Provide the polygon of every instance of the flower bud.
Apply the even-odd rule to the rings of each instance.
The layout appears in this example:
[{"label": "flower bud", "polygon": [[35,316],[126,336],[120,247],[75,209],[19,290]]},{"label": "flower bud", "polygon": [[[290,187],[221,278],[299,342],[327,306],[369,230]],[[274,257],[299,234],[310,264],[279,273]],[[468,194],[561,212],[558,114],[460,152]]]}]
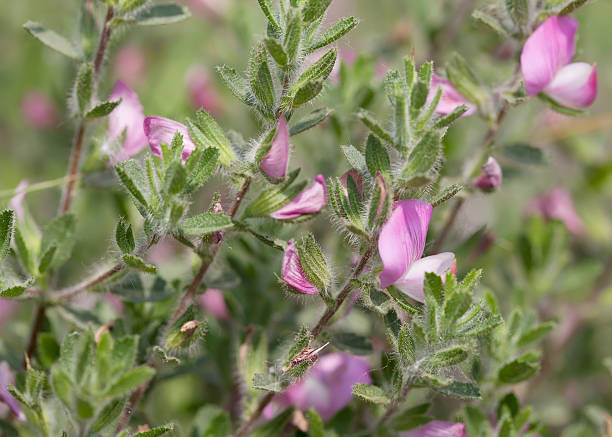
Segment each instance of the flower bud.
[{"label": "flower bud", "polygon": [[303,269],[296,249],[292,240],[287,242],[287,247],[285,251],[282,264],[281,279],[299,292],[309,294],[318,294],[319,290],[312,284]]},{"label": "flower bud", "polygon": [[502,181],[502,172],[501,168],[498,163],[493,157],[489,157],[486,163],[482,167],[482,171],[478,178],[474,179],[472,182],[473,185],[485,191],[489,192],[494,190],[500,186]]},{"label": "flower bud", "polygon": [[361,197],[363,198],[363,177],[358,171],[354,169],[350,169],[341,176],[340,181],[344,189],[346,195],[348,198],[348,190],[347,181],[348,177],[351,177],[357,188]]},{"label": "flower bud", "polygon": [[284,178],[287,173],[289,158],[289,134],[287,124],[284,116],[281,116],[278,121],[276,132],[268,152],[261,161],[259,165],[265,175],[272,179]]},{"label": "flower bud", "polygon": [[306,215],[318,213],[327,203],[326,183],[323,176],[319,174],[312,185],[301,192],[292,200],[284,206],[270,215],[273,219],[284,220],[294,219]]}]

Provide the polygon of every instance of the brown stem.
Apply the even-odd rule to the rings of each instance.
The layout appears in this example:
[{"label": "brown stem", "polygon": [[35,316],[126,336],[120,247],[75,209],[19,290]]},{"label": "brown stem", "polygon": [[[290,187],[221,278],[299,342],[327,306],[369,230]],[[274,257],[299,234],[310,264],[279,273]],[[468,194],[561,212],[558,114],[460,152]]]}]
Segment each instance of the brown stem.
[{"label": "brown stem", "polygon": [[458,198],[455,202],[453,207],[436,241],[432,247],[431,252],[435,254],[439,252],[443,245],[466,199],[462,198]]},{"label": "brown stem", "polygon": [[[59,214],[65,214],[70,210],[75,183],[75,177],[79,170],[79,166],[82,152],[87,120],[85,118],[81,118],[78,124],[72,147],[67,175],[68,179],[63,192],[59,210]],[[94,89],[96,89],[101,68],[110,38],[112,30],[108,23],[112,20],[114,13],[113,7],[109,7],[105,19],[94,61]]]},{"label": "brown stem", "polygon": [[45,303],[40,303],[37,309],[29,339],[27,348],[25,354],[23,365],[25,369],[27,360],[35,353],[37,344],[37,340],[38,334],[42,328],[42,326],[45,316]]},{"label": "brown stem", "polygon": [[263,412],[266,406],[271,402],[274,397],[275,393],[273,392],[269,392],[262,398],[256,408],[245,423],[238,429],[234,435],[234,437],[242,437],[246,436],[250,428]]},{"label": "brown stem", "polygon": [[[184,294],[170,321],[169,326],[180,317],[188,306],[200,285],[205,275],[216,256],[223,241],[222,240],[213,246],[209,259],[203,262],[188,288]],[[127,424],[135,409],[149,385],[150,379],[140,386],[132,394],[118,422],[116,432],[120,432]],[[251,178],[247,177],[236,197],[229,214],[233,220],[251,184]],[[151,365],[151,359],[147,363]]]}]

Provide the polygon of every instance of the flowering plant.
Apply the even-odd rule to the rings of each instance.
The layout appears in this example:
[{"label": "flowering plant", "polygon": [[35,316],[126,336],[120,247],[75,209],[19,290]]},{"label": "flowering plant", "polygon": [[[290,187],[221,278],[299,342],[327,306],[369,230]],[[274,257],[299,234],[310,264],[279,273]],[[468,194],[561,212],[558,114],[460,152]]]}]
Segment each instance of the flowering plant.
[{"label": "flowering plant", "polygon": [[[248,6],[239,1],[191,1],[184,5],[143,0],[81,0],[78,37],[73,40],[30,20],[24,26],[28,33],[78,66],[67,106],[74,132],[66,177],[38,183],[31,174],[15,188],[0,193],[7,206],[0,213],[0,323],[10,327],[0,343],[0,401],[7,406],[0,427],[7,435],[30,436],[319,436],[491,436],[598,435],[612,432],[604,392],[575,420],[550,418],[534,390],[560,365],[554,361],[587,323],[597,324],[597,307],[612,278],[587,235],[606,232],[577,213],[568,189],[556,186],[518,206],[504,193],[529,189],[517,174],[536,179],[549,158],[539,143],[528,144],[528,128],[504,133],[502,125],[528,108],[534,96],[562,115],[583,116],[598,93],[597,66],[575,61],[578,20],[570,15],[588,0],[505,0],[473,11],[472,17],[486,26],[477,29],[510,50],[505,67],[494,76],[459,54],[438,66],[473,4],[460,0],[454,18],[431,34],[428,56],[410,36],[413,54],[405,55],[401,20],[386,48],[390,69],[372,48],[359,55],[343,46],[359,23],[342,0],[259,0]],[[146,56],[133,46],[119,49],[112,79],[108,66],[119,43],[148,26],[180,27],[196,19],[207,23],[227,55],[231,41],[253,46],[241,56],[227,56],[215,68],[203,59],[181,71],[189,113],[175,108],[176,75],[156,93],[154,79],[144,88]],[[47,132],[58,121],[59,111],[41,92],[28,92],[20,110],[29,127]],[[41,212],[32,193],[63,186],[58,215]],[[507,202],[498,222],[483,222],[483,203],[500,207]],[[153,28],[150,51],[164,48]],[[578,306],[570,293],[589,288]],[[482,130],[480,146],[464,147]],[[94,252],[113,236],[101,259]],[[169,53],[170,62],[180,64],[180,50]],[[549,111],[550,136],[559,135]],[[591,350],[597,363],[611,363]],[[609,180],[610,164],[599,172]]]}]

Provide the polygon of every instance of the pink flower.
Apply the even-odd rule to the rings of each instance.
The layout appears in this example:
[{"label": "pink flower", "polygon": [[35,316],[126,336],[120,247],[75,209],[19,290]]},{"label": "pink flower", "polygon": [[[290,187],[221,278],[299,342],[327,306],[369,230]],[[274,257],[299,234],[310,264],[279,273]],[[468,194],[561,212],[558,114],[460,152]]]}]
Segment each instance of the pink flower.
[{"label": "pink flower", "polygon": [[470,103],[452,84],[449,80],[432,73],[432,78],[426,104],[429,104],[434,98],[437,92],[438,87],[441,87],[442,91],[440,99],[435,111],[441,114],[449,114],[455,110],[459,105],[465,105],[469,108],[462,116],[469,116],[476,112],[477,108],[474,104]]},{"label": "pink flower", "polygon": [[289,133],[286,121],[283,115],[281,116],[278,121],[277,129],[270,148],[267,154],[261,161],[259,165],[263,172],[270,178],[283,178],[286,176],[289,159]]},{"label": "pink flower", "polygon": [[121,48],[115,56],[114,68],[114,75],[119,79],[133,85],[141,82],[146,74],[146,60],[144,52],[141,48],[135,45],[129,45]]},{"label": "pink flower", "polygon": [[20,421],[25,422],[26,417],[20,406],[19,402],[9,393],[8,388],[9,385],[14,385],[15,379],[9,365],[5,360],[0,363],[0,400],[6,404]]},{"label": "pink flower", "polygon": [[437,421],[433,421],[428,423],[410,431],[400,433],[400,437],[466,437],[466,429],[465,424],[461,423]]},{"label": "pink flower", "polygon": [[348,196],[347,180],[349,176],[354,182],[361,197],[363,197],[363,177],[358,171],[354,169],[350,169],[341,176],[340,181],[344,189],[345,195]]},{"label": "pink flower", "polygon": [[570,16],[551,16],[534,31],[527,40],[523,48],[521,56],[521,66],[528,94],[532,96],[543,93],[562,105],[570,107],[581,108],[591,105],[595,99],[597,91],[597,73],[595,64],[591,65],[584,63],[570,63],[575,53],[575,38],[578,22]]},{"label": "pink flower", "polygon": [[424,302],[424,293],[423,289],[425,273],[432,272],[441,275],[451,270],[456,258],[453,253],[447,252],[421,258],[424,250],[427,232],[433,209],[432,204],[416,199],[407,199],[395,203],[394,209],[388,221],[383,225],[378,242],[379,253],[382,260],[384,268],[380,275],[381,285],[384,289],[392,284],[405,294],[420,302]]},{"label": "pink flower", "polygon": [[316,294],[320,292],[309,280],[302,267],[299,257],[292,240],[287,242],[287,247],[284,253],[282,264],[281,277],[282,280],[295,289],[300,292],[308,294]]},{"label": "pink flower", "polygon": [[196,109],[204,108],[209,114],[213,115],[217,114],[221,111],[222,103],[212,84],[207,70],[201,66],[192,66],[188,71],[186,75],[186,86],[190,102],[193,108]]},{"label": "pink flower", "polygon": [[225,320],[229,319],[229,312],[223,296],[223,291],[216,289],[207,289],[203,294],[198,297],[198,301],[203,310],[204,310],[211,314],[216,318],[220,320]]},{"label": "pink flower", "polygon": [[178,131],[183,137],[183,147],[182,158],[184,162],[196,147],[189,135],[187,127],[179,122],[167,118],[156,116],[151,116],[144,119],[144,132],[148,140],[152,152],[157,156],[161,156],[161,143],[171,145],[173,138]]},{"label": "pink flower", "polygon": [[327,203],[326,183],[323,176],[320,174],[316,176],[315,181],[312,185],[301,192],[292,200],[287,204],[269,216],[279,220],[284,220],[297,218],[305,215],[318,213]]},{"label": "pink flower", "polygon": [[219,20],[222,16],[226,14],[229,6],[229,0],[188,0],[189,9],[201,15],[205,18],[211,21],[215,21]]},{"label": "pink flower", "polygon": [[472,181],[473,185],[485,191],[491,191],[497,188],[501,185],[502,179],[502,171],[500,166],[496,160],[492,157],[489,157],[486,163],[482,167],[482,172],[477,178]]},{"label": "pink flower", "polygon": [[143,128],[144,116],[144,111],[137,94],[122,81],[118,81],[109,97],[110,102],[122,99],[121,103],[109,114],[109,136],[111,140],[119,139],[125,130],[125,139],[121,151],[112,158],[113,163],[122,161],[140,152],[147,145],[147,139]]},{"label": "pink flower", "polygon": [[583,232],[584,228],[582,220],[576,211],[570,193],[564,188],[555,188],[550,192],[535,199],[527,207],[528,214],[537,214],[541,215],[548,220],[558,220],[564,223],[567,229],[574,234],[579,234]]},{"label": "pink flower", "polygon": [[320,415],[323,420],[328,420],[349,403],[352,398],[352,385],[360,383],[371,383],[370,373],[370,365],[366,359],[343,353],[331,353],[321,357],[312,369],[306,374],[304,378],[291,387],[281,396],[276,405],[272,404],[263,414],[270,419],[278,409],[288,405],[294,405],[302,411],[312,408]]},{"label": "pink flower", "polygon": [[21,102],[21,114],[27,125],[36,129],[48,129],[53,127],[58,121],[59,117],[57,108],[53,101],[46,95],[39,91],[33,90],[26,93]]}]

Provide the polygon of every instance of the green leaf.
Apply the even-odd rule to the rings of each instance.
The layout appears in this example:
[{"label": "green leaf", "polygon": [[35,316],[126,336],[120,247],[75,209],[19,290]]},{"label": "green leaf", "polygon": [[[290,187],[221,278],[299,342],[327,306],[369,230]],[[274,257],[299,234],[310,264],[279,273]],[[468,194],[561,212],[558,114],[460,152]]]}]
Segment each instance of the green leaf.
[{"label": "green leaf", "polygon": [[306,185],[306,181],[292,185],[300,170],[293,170],[289,175],[286,183],[279,187],[273,187],[261,192],[259,196],[249,204],[244,213],[244,217],[266,216],[282,207],[296,196]]},{"label": "green leaf", "polygon": [[90,432],[99,432],[103,430],[110,425],[116,420],[118,419],[122,412],[125,404],[125,399],[117,399],[111,401],[104,406],[96,416],[90,427]]},{"label": "green leaf", "polygon": [[300,120],[290,128],[290,135],[293,136],[305,131],[315,126],[325,120],[333,111],[333,110],[327,107],[323,107],[313,111],[306,116]]},{"label": "green leaf", "polygon": [[556,322],[552,321],[548,321],[540,324],[535,327],[528,330],[521,335],[517,343],[517,347],[523,347],[529,344],[539,340],[553,330],[557,326]]},{"label": "green leaf", "polygon": [[529,7],[528,0],[506,0],[505,2],[507,11],[516,25],[520,29],[524,29],[528,25],[529,21]]},{"label": "green leaf", "polygon": [[403,363],[410,364],[414,363],[416,359],[415,346],[415,341],[411,331],[410,325],[408,323],[404,323],[401,328],[398,339],[398,350]]},{"label": "green leaf", "polygon": [[271,25],[273,26],[275,30],[279,31],[281,30],[279,25],[274,14],[274,9],[272,4],[270,0],[258,0],[259,6]]},{"label": "green leaf", "polygon": [[539,369],[539,364],[537,361],[537,357],[532,354],[527,353],[507,363],[501,367],[498,373],[499,382],[512,384],[524,381],[533,376]]},{"label": "green leaf", "polygon": [[313,99],[320,94],[323,88],[323,81],[311,81],[302,85],[295,93],[292,104],[295,109],[303,104],[308,102]]},{"label": "green leaf", "polygon": [[137,24],[146,26],[153,25],[160,25],[178,22],[189,18],[191,15],[187,8],[173,3],[167,4],[155,4],[138,14],[135,20]]},{"label": "green leaf", "polygon": [[49,263],[50,268],[56,268],[65,263],[70,257],[75,242],[76,222],[76,215],[69,213],[56,218],[45,226],[43,233],[41,244],[40,253],[44,255],[49,249],[53,250],[52,247],[56,247],[52,259]]},{"label": "green leaf", "polygon": [[250,66],[250,78],[251,90],[266,112],[271,113],[273,109],[275,101],[275,87],[268,63],[268,56],[265,48],[261,44],[256,47],[251,55]]},{"label": "green leaf", "polygon": [[301,40],[302,26],[302,22],[299,16],[296,14],[288,21],[287,28],[284,40],[284,44],[287,55],[289,62],[294,63],[296,60],[299,50]]},{"label": "green leaf", "polygon": [[469,108],[467,105],[463,104],[454,108],[452,112],[442,117],[434,123],[434,128],[443,128],[448,126],[463,115]]},{"label": "green leaf", "polygon": [[546,163],[546,159],[542,150],[525,143],[517,143],[508,145],[502,148],[502,153],[507,157],[520,164],[539,165],[543,165]]},{"label": "green leaf", "polygon": [[144,272],[153,274],[157,273],[157,268],[155,265],[147,263],[146,261],[139,257],[135,255],[128,253],[123,253],[122,259],[125,264],[131,268]]},{"label": "green leaf", "polygon": [[297,94],[297,90],[304,87],[306,84],[310,83],[321,82],[327,78],[331,72],[335,64],[337,56],[337,51],[334,47],[327,52],[318,60],[301,74],[291,89],[291,94]]},{"label": "green leaf", "polygon": [[421,308],[409,302],[407,298],[396,288],[393,286],[388,286],[387,290],[393,299],[401,308],[410,313],[414,314],[418,314],[422,312]]},{"label": "green leaf", "polygon": [[504,26],[500,21],[500,20],[488,13],[482,10],[475,10],[472,14],[472,18],[484,24],[492,29],[496,32],[505,37],[510,37],[510,36]]},{"label": "green leaf", "polygon": [[19,297],[24,291],[34,283],[34,279],[31,278],[23,282],[16,284],[4,285],[0,286],[0,297],[5,298]]},{"label": "green leaf", "polygon": [[23,268],[27,272],[31,275],[37,275],[36,267],[33,255],[30,250],[27,246],[25,239],[19,226],[15,227],[14,238],[15,248],[17,256]]},{"label": "green leaf", "polygon": [[202,236],[232,227],[233,225],[231,218],[223,213],[212,213],[208,212],[187,219],[181,223],[181,229],[187,236]]},{"label": "green leaf", "polygon": [[399,431],[405,431],[410,430],[429,423],[432,419],[424,415],[407,414],[403,413],[398,415],[393,418],[391,424],[394,430]]},{"label": "green leaf", "polygon": [[103,102],[97,105],[93,108],[87,112],[86,117],[87,119],[91,120],[96,118],[103,117],[108,115],[120,104],[122,100],[121,99],[114,101]]},{"label": "green leaf", "polygon": [[218,65],[216,70],[224,84],[229,88],[233,95],[239,99],[244,103],[250,106],[254,104],[254,97],[251,93],[245,79],[236,72],[233,68],[226,65]]},{"label": "green leaf", "polygon": [[206,405],[198,410],[194,418],[192,431],[189,435],[193,437],[227,437],[230,433],[231,427],[230,419],[227,413],[216,405]]},{"label": "green leaf", "polygon": [[435,207],[438,206],[454,197],[457,194],[465,187],[460,184],[453,184],[446,187],[439,193],[435,196],[433,198],[430,202],[434,208]]},{"label": "green leaf", "polygon": [[207,324],[201,321],[203,317],[200,309],[195,305],[191,305],[185,311],[169,328],[164,341],[166,349],[186,348],[203,338],[207,330]]},{"label": "green leaf", "polygon": [[15,214],[13,210],[3,210],[0,214],[0,262],[7,255],[9,251],[14,230],[15,218]]},{"label": "green leaf", "polygon": [[139,202],[142,206],[146,207],[148,206],[147,197],[149,196],[145,175],[140,165],[134,159],[129,159],[125,161],[115,164],[115,170],[119,178],[124,186],[137,202]]},{"label": "green leaf", "polygon": [[386,150],[377,137],[371,134],[367,137],[365,156],[366,164],[369,172],[372,177],[375,177],[378,172],[385,174],[390,174],[391,168],[390,159]]},{"label": "green leaf", "polygon": [[46,272],[49,268],[57,250],[57,246],[51,246],[41,255],[38,267],[38,271],[42,274]]},{"label": "green leaf", "polygon": [[346,17],[341,19],[329,29],[325,32],[318,38],[316,42],[311,45],[308,50],[311,52],[328,45],[337,40],[349,32],[355,27],[359,24],[359,20],[354,17]]},{"label": "green leaf", "polygon": [[49,333],[43,332],[38,335],[37,344],[37,351],[38,357],[41,362],[44,366],[48,368],[52,366],[59,357],[60,346],[53,335]]},{"label": "green leaf", "polygon": [[287,384],[283,379],[276,375],[265,373],[254,373],[252,380],[252,388],[258,390],[276,393],[280,393],[286,388]]},{"label": "green leaf", "polygon": [[115,238],[118,248],[124,253],[130,253],[134,251],[135,247],[135,242],[133,233],[131,225],[124,220],[125,219],[120,219],[117,224],[115,234]]},{"label": "green leaf", "polygon": [[310,408],[307,413],[308,421],[308,427],[309,437],[326,437],[326,434],[323,421],[313,408]]},{"label": "green leaf", "polygon": [[408,162],[402,173],[403,177],[409,177],[413,175],[419,175],[428,173],[434,166],[441,152],[441,147],[440,136],[436,131],[431,131],[426,133],[423,137],[417,144],[409,155]]},{"label": "green leaf", "polygon": [[302,11],[302,15],[304,22],[309,23],[313,22],[321,18],[327,9],[331,2],[331,0],[305,0],[304,5]]},{"label": "green leaf", "polygon": [[181,163],[177,162],[172,162],[167,168],[164,177],[162,192],[164,196],[173,196],[182,193],[187,183],[187,171]]},{"label": "green leaf", "polygon": [[105,395],[109,397],[116,397],[125,395],[133,391],[155,374],[155,370],[153,368],[143,365],[127,371],[114,383],[109,387]]},{"label": "green leaf", "polygon": [[355,355],[370,355],[373,351],[372,344],[369,338],[350,332],[341,332],[339,333],[334,333],[331,339],[333,345],[339,349]]},{"label": "green leaf", "polygon": [[283,47],[277,40],[270,38],[266,38],[264,41],[269,53],[277,64],[282,67],[286,66],[288,62],[288,56]]},{"label": "green leaf", "polygon": [[286,367],[294,357],[308,346],[311,340],[310,331],[306,327],[302,326],[295,336],[293,345],[289,351],[287,355],[284,364]]},{"label": "green leaf", "polygon": [[438,368],[451,366],[456,365],[466,360],[468,356],[468,350],[463,346],[453,346],[435,352],[428,357],[428,363],[432,366]]},{"label": "green leaf", "polygon": [[331,284],[331,274],[326,260],[317,242],[312,234],[308,234],[296,247],[301,265],[307,277],[318,290],[325,290]]},{"label": "green leaf", "polygon": [[196,113],[197,123],[187,120],[187,124],[190,136],[196,145],[205,148],[213,147],[219,150],[219,160],[223,166],[230,166],[235,159],[235,155],[228,139],[221,128],[213,118],[205,110],[201,109]]},{"label": "green leaf", "polygon": [[366,160],[363,154],[352,145],[344,146],[341,147],[344,154],[351,167],[355,168],[359,173],[364,174],[367,172],[367,167]]},{"label": "green leaf", "polygon": [[467,382],[455,381],[451,383],[443,386],[433,386],[432,388],[436,391],[449,397],[468,400],[479,399],[481,398],[479,387],[473,383]]},{"label": "green leaf", "polygon": [[386,405],[390,403],[390,399],[389,398],[382,389],[376,386],[368,384],[354,384],[352,390],[354,396],[362,400],[376,404],[381,404]]},{"label": "green leaf", "polygon": [[357,114],[357,116],[372,132],[374,134],[387,144],[392,145],[395,143],[390,133],[383,128],[367,111],[362,109]]},{"label": "green leaf", "polygon": [[44,44],[49,47],[73,59],[81,59],[82,57],[79,49],[69,40],[53,31],[46,28],[38,22],[28,21],[23,26],[25,30]]},{"label": "green leaf", "polygon": [[160,365],[167,366],[175,366],[180,365],[181,361],[179,358],[172,356],[168,355],[168,354],[164,349],[159,346],[153,346],[153,353],[160,363]]},{"label": "green leaf", "polygon": [[130,437],[158,437],[163,435],[170,431],[171,431],[175,428],[172,426],[163,426],[159,427],[156,427],[151,429],[147,431],[139,432],[135,434],[134,434]]},{"label": "green leaf", "polygon": [[192,192],[201,187],[208,179],[212,174],[216,167],[220,153],[218,149],[213,147],[210,147],[203,150],[197,149],[188,157],[185,163],[185,168],[187,171],[187,192]]},{"label": "green leaf", "polygon": [[89,62],[84,62],[81,66],[77,75],[75,89],[76,100],[81,114],[84,114],[89,109],[93,92],[94,80],[93,64]]}]

